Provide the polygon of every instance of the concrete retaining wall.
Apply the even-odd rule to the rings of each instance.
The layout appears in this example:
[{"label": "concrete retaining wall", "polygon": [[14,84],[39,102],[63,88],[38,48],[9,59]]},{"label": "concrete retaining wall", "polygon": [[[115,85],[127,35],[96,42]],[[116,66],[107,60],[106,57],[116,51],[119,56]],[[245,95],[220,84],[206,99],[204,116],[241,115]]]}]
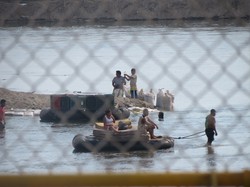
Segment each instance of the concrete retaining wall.
[{"label": "concrete retaining wall", "polygon": [[84,21],[89,20],[159,20],[184,19],[190,19],[213,18],[219,19],[238,18],[249,18],[250,12],[250,0],[28,0],[16,1],[2,0],[0,3],[0,24],[3,25],[6,21],[21,20],[27,19],[30,22],[45,20],[46,21],[58,21],[60,22],[76,20],[80,20]]}]

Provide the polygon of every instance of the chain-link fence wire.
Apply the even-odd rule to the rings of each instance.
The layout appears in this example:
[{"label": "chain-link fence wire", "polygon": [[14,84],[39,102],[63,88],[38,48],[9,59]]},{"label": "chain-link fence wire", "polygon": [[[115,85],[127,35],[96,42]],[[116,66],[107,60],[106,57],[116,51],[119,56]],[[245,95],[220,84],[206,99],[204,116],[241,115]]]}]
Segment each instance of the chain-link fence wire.
[{"label": "chain-link fence wire", "polygon": [[[142,157],[151,157],[155,149],[168,149],[173,146],[173,141],[178,148],[164,161],[164,157],[159,159],[159,163],[163,163],[159,170],[169,171],[173,169],[180,170],[182,165],[193,170],[204,170],[203,161],[198,148],[207,142],[204,133],[204,119],[210,109],[215,108],[219,110],[217,122],[224,125],[219,126],[218,146],[224,147],[220,157],[225,153],[227,158],[219,160],[220,170],[228,170],[237,168],[250,168],[243,163],[249,163],[249,115],[250,69],[249,56],[250,42],[248,14],[243,7],[249,4],[244,1],[220,2],[214,11],[221,14],[212,14],[210,8],[216,2],[208,2],[201,4],[195,1],[186,2],[180,1],[174,3],[176,9],[172,9],[168,12],[161,9],[169,4],[152,1],[146,2],[138,1],[138,6],[131,6],[132,2],[102,2],[103,7],[95,1],[1,1],[1,87],[17,90],[47,93],[69,93],[59,97],[59,101],[52,103],[52,107],[60,107],[59,111],[48,116],[63,126],[60,130],[56,130],[48,128],[42,129],[41,134],[37,134],[38,127],[22,126],[17,126],[15,119],[11,119],[14,127],[18,129],[11,133],[7,126],[8,137],[12,136],[8,144],[12,149],[6,147],[1,156],[7,166],[2,172],[16,169],[20,172],[32,171],[25,161],[18,163],[18,149],[13,151],[17,145],[22,150],[23,158],[34,160],[34,165],[44,163],[44,167],[38,171],[60,171],[60,158],[72,159],[72,152],[68,152],[69,146],[73,149],[71,141],[76,134],[81,134],[75,143],[79,149],[89,149],[94,152],[98,152],[103,149],[110,149],[124,153],[140,149],[149,149],[149,154],[142,153]],[[138,76],[138,91],[144,91],[140,100],[144,100],[152,87],[156,98],[158,89],[164,88],[164,95],[168,89],[174,96],[174,111],[165,113],[165,120],[159,123],[160,134],[173,138],[150,141],[148,136],[142,136],[128,123],[129,130],[115,134],[103,130],[102,124],[98,123],[93,130],[92,123],[103,118],[103,112],[108,108],[115,106],[112,100],[107,102],[107,97],[112,97],[112,89],[111,82],[117,70],[125,71],[129,74],[131,68],[135,68]],[[211,168],[216,168],[216,163],[214,149],[209,147],[207,151],[207,158]],[[130,114],[132,126],[136,126],[142,111],[133,110]],[[79,126],[69,120],[76,117],[80,119],[87,118],[91,125]],[[132,170],[144,171],[148,159],[143,158]],[[102,161],[101,168],[106,171],[115,170],[112,166],[113,161]],[[40,151],[57,150],[53,158]],[[77,170],[83,172],[86,168],[76,162]],[[133,102],[124,98],[126,106],[133,106]],[[157,120],[158,110],[151,113],[153,119]],[[184,21],[186,17],[199,18],[195,21]],[[153,20],[167,18],[176,20],[170,21],[159,21]],[[95,92],[106,93],[105,97],[101,95],[93,96]],[[127,110],[121,108],[118,112],[126,114]],[[65,135],[67,139],[67,147],[62,140]],[[35,131],[23,136],[30,128]],[[16,120],[23,124],[28,123],[22,117],[22,121]],[[216,18],[231,18],[228,20],[216,20]],[[129,81],[126,86],[129,99]],[[42,123],[42,127],[46,125],[50,127],[50,123]],[[124,162],[124,154],[118,161]],[[70,132],[63,135],[65,128]],[[192,149],[192,145],[196,148],[198,154]],[[88,92],[89,96],[84,95],[83,92]],[[162,108],[169,104],[163,103]],[[92,134],[96,137],[86,137]],[[228,151],[235,153],[227,155]],[[133,19],[138,21],[125,21]],[[68,169],[66,165],[62,170]],[[236,155],[241,155],[238,160]],[[124,20],[118,22],[113,20]]]}]

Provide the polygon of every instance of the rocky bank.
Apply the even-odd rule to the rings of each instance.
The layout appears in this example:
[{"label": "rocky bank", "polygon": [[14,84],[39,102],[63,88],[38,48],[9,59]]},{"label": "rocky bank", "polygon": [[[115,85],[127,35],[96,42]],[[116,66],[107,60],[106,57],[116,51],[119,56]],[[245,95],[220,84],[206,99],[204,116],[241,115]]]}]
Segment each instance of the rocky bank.
[{"label": "rocky bank", "polygon": [[[0,88],[0,99],[5,99],[7,102],[6,107],[7,111],[9,110],[24,109],[29,110],[31,109],[36,110],[40,110],[44,108],[49,108],[50,106],[50,96],[45,94],[39,94],[27,92],[18,92],[9,90],[4,88]],[[115,104],[119,106],[126,107],[142,107],[153,108],[155,107],[151,104],[142,100],[137,99],[123,98],[116,98],[115,100]]]}]

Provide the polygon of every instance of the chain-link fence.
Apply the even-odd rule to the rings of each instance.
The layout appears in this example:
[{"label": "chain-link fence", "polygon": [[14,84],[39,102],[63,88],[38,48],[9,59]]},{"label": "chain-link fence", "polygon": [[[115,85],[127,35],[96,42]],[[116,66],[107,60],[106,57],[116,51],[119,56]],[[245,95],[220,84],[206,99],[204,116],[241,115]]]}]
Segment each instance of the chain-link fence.
[{"label": "chain-link fence", "polygon": [[[26,97],[28,95],[1,94],[0,99],[7,99],[6,106],[7,111],[5,128],[1,130],[0,147],[0,174],[38,174],[42,173],[65,174],[86,174],[86,183],[72,183],[76,185],[115,185],[106,181],[101,176],[90,173],[100,173],[111,172],[119,175],[113,175],[117,185],[247,185],[247,172],[241,175],[230,173],[231,183],[225,183],[226,174],[217,176],[212,172],[241,172],[250,168],[249,124],[250,116],[250,29],[249,18],[250,2],[241,0],[221,1],[83,1],[33,1],[24,0],[20,1],[0,1],[0,8],[0,46],[1,50],[0,75],[0,88],[8,90],[50,95],[41,103],[49,103],[46,109],[38,110],[41,116],[36,115],[37,109],[36,96]],[[208,141],[205,131],[205,119],[213,108],[216,110],[215,123],[218,136],[210,135]],[[163,174],[157,178],[154,173],[164,172],[191,172],[210,172],[212,173],[197,175],[189,181],[186,174],[167,176]],[[123,88],[113,84],[118,69],[126,83]],[[111,122],[109,117],[105,118],[105,113],[109,108],[115,119],[115,128],[109,130]],[[131,174],[135,172],[153,173],[152,175],[134,175],[147,183],[137,183]],[[149,117],[156,125],[152,133],[151,125],[143,111],[146,107],[149,112]],[[31,108],[20,108],[24,102],[34,103]],[[124,184],[118,181],[122,176],[118,173],[126,173]],[[132,68],[136,71],[137,81],[135,85]],[[88,178],[96,177],[96,182],[92,183]],[[179,182],[178,176],[182,176],[184,182]],[[3,185],[8,178],[2,177]],[[167,177],[170,182],[166,183],[163,177]],[[50,185],[56,185],[50,178]],[[212,142],[212,146],[205,145]],[[112,176],[107,178],[112,181]],[[69,183],[64,180],[64,185]]]}]

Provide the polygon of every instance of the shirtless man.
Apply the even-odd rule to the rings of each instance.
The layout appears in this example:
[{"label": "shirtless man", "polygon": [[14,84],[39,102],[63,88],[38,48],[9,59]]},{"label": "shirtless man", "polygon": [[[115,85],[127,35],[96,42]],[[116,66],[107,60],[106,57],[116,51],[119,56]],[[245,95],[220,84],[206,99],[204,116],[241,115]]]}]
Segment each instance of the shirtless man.
[{"label": "shirtless man", "polygon": [[215,126],[216,122],[215,117],[216,113],[215,109],[211,109],[210,114],[206,117],[205,124],[205,132],[208,140],[207,141],[207,146],[211,146],[212,142],[213,140],[214,142],[214,135],[218,136],[216,135],[218,135],[216,128],[216,124]]},{"label": "shirtless man", "polygon": [[138,125],[138,130],[142,133],[146,133],[148,131],[150,135],[150,139],[154,139],[159,138],[154,135],[154,129],[157,128],[158,130],[158,126],[150,119],[148,115],[149,115],[149,113],[148,109],[144,109],[143,112],[142,116],[139,118]]}]

